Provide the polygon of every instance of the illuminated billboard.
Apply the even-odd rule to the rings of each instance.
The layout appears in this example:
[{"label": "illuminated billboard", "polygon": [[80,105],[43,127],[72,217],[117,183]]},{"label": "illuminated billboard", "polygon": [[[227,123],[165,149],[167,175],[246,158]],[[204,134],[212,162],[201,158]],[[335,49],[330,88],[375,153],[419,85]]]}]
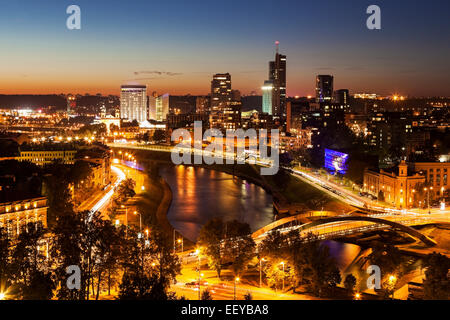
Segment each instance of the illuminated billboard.
[{"label": "illuminated billboard", "polygon": [[331,172],[334,173],[346,174],[348,168],[347,163],[349,155],[344,153],[329,149],[325,149],[325,168]]}]

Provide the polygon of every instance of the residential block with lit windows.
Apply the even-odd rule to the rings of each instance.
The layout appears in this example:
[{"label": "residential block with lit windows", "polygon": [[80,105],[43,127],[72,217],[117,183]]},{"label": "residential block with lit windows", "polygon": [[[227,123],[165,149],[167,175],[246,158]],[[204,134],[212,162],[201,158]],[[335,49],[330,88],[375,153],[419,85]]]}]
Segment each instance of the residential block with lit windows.
[{"label": "residential block with lit windows", "polygon": [[29,223],[41,223],[45,229],[47,226],[47,197],[37,197],[39,198],[34,198],[11,202],[0,203],[0,228],[6,229],[9,237],[16,238],[24,228],[28,226]]},{"label": "residential block with lit windows", "polygon": [[34,163],[38,165],[50,164],[56,160],[60,160],[65,164],[73,164],[74,162],[75,156],[77,152],[76,150],[25,150],[20,152],[20,154],[17,158],[18,161],[28,161]]}]

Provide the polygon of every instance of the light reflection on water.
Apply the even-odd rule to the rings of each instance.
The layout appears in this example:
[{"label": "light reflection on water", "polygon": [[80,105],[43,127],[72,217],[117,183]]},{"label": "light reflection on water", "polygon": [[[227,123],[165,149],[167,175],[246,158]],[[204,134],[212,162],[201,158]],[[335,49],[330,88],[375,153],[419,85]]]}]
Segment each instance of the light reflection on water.
[{"label": "light reflection on water", "polygon": [[160,173],[170,186],[173,194],[172,203],[168,213],[168,218],[173,227],[180,232],[187,238],[196,241],[201,226],[214,217],[221,217],[225,221],[236,219],[242,222],[248,222],[253,232],[254,231],[272,222],[274,218],[272,196],[262,188],[256,185],[221,172],[200,168],[181,166],[170,166],[162,167]]}]

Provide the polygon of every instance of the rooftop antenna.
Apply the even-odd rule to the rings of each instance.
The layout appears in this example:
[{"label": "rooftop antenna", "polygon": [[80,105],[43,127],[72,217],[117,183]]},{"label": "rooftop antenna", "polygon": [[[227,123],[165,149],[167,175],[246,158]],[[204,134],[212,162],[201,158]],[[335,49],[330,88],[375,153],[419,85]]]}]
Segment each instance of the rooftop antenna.
[{"label": "rooftop antenna", "polygon": [[275,41],[276,49],[276,54],[280,53],[279,52],[279,44],[280,42],[279,41]]}]

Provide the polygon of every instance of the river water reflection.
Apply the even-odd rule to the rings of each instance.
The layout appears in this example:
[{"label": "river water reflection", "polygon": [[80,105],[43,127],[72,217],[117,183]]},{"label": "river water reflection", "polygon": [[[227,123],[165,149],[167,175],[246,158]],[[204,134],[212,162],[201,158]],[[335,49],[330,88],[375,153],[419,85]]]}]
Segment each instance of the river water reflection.
[{"label": "river water reflection", "polygon": [[170,186],[173,196],[172,202],[168,214],[168,219],[173,227],[180,232],[187,238],[193,241],[197,239],[200,229],[206,222],[215,217],[221,217],[225,221],[236,219],[242,222],[248,222],[253,232],[254,231],[270,223],[274,220],[272,196],[262,188],[249,182],[218,171],[179,165],[181,166],[165,166],[160,169],[160,173]]}]

